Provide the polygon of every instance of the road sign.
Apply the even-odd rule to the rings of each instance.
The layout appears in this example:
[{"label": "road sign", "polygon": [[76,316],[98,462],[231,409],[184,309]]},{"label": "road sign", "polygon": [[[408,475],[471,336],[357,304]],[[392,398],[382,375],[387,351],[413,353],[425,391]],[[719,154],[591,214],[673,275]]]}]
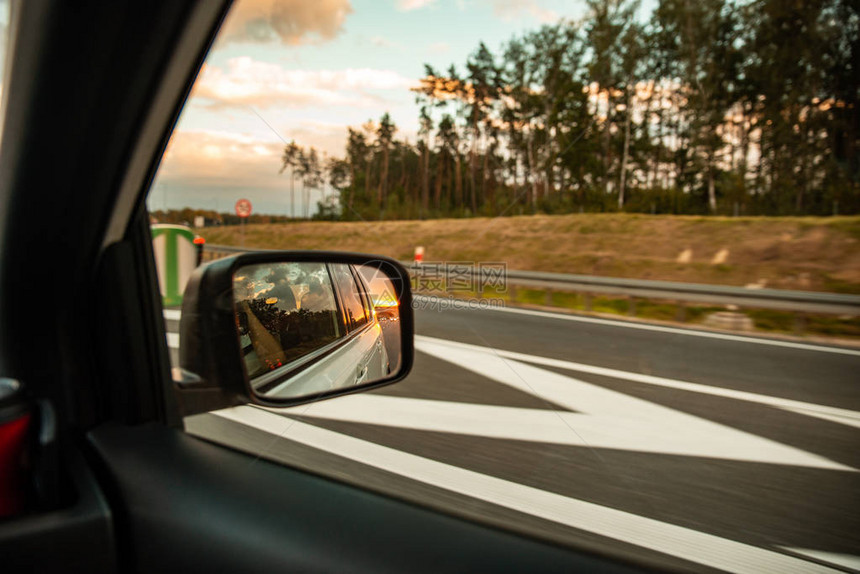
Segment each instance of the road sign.
[{"label": "road sign", "polygon": [[250,216],[252,212],[252,206],[250,201],[246,199],[239,199],[235,205],[235,211],[237,215],[241,218],[246,218]]}]

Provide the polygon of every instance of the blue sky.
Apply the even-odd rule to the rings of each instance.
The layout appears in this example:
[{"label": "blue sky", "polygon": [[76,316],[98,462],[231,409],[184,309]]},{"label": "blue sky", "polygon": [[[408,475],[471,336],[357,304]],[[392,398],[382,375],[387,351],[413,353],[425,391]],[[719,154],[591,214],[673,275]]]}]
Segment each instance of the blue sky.
[{"label": "blue sky", "polygon": [[[150,209],[190,207],[228,211],[240,196],[250,199],[259,213],[289,214],[289,178],[278,173],[283,142],[293,140],[304,146],[313,146],[327,155],[342,156],[348,126],[356,127],[389,111],[398,127],[398,136],[415,142],[418,110],[409,88],[423,75],[425,62],[443,71],[453,62],[460,68],[482,40],[494,52],[511,37],[561,19],[581,19],[586,9],[584,0],[238,0],[201,72],[166,154],[149,199]],[[325,191],[313,191],[311,205],[317,202]]]}]

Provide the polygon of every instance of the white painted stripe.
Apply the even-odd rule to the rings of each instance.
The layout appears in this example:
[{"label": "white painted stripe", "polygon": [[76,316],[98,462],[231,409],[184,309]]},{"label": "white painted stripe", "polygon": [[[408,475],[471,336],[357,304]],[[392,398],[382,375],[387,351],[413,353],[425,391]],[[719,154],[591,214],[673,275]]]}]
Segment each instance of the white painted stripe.
[{"label": "white painted stripe", "polygon": [[850,416],[846,416],[839,414],[835,414],[827,412],[817,412],[817,410],[811,410],[802,408],[784,407],[780,408],[803,415],[815,417],[820,419],[857,428],[860,428],[860,416],[856,413]]},{"label": "white painted stripe", "polygon": [[585,531],[670,555],[705,566],[737,573],[772,573],[776,574],[834,572],[832,569],[781,553],[745,544],[588,502],[567,497],[457,467],[316,427],[250,406],[242,406],[211,413],[218,416],[367,465],[457,493]]},{"label": "white painted stripe", "polygon": [[178,321],[181,317],[181,309],[163,309],[163,315],[165,319]]},{"label": "white painted stripe", "polygon": [[[570,379],[570,396],[579,398],[588,411],[584,413],[496,406],[366,394],[342,397],[336,401],[325,401],[302,407],[302,416],[433,432],[469,435],[499,439],[617,450],[808,467],[852,472],[857,470],[814,454],[703,419],[609,391],[588,388],[588,384]],[[270,408],[271,413],[290,414],[289,410]]]},{"label": "white painted stripe", "polygon": [[[356,394],[342,397],[336,401],[324,401],[304,407],[302,416],[427,431],[482,436],[500,439],[517,440],[568,445],[587,446],[578,434],[571,432],[568,422],[584,415],[568,412],[433,400],[369,394]],[[268,408],[272,413],[291,414],[281,408]]]},{"label": "white painted stripe", "polygon": [[853,426],[860,426],[860,412],[851,410],[764,395],[743,391],[624,371],[563,360],[543,357],[510,351],[415,335],[416,350],[430,350],[437,346],[468,350],[492,354],[509,359],[558,368],[641,383],[757,403],[784,409],[801,414],[805,414]]},{"label": "white painted stripe", "polygon": [[[782,347],[810,351],[823,352],[856,356],[860,356],[860,350],[802,343],[713,332],[678,328],[651,324],[590,317],[507,307],[488,307],[480,311],[492,311],[534,316],[553,319],[610,326],[707,338],[746,343]],[[415,300],[429,300],[440,299],[435,297],[416,295]]]},{"label": "white painted stripe", "polygon": [[811,557],[826,563],[860,572],[860,556],[838,553],[829,552],[799,548],[787,547],[782,547],[791,552]]},{"label": "white painted stripe", "polygon": [[168,332],[166,334],[168,347],[170,348],[179,349],[180,342],[180,338],[178,333],[172,333]]}]

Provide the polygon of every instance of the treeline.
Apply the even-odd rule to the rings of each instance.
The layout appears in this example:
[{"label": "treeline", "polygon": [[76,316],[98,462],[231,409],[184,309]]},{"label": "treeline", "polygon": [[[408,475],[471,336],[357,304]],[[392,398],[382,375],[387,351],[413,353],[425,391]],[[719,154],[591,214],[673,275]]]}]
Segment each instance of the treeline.
[{"label": "treeline", "polygon": [[[190,227],[194,226],[196,217],[200,216],[204,218],[204,226],[227,225],[240,225],[241,219],[234,213],[221,213],[214,210],[205,210],[186,207],[182,209],[158,210],[150,212],[151,223],[156,223],[186,225]],[[244,221],[249,224],[281,223],[291,221],[290,216],[258,214],[252,214]]]},{"label": "treeline", "polygon": [[463,65],[443,71],[428,66],[415,94],[420,107],[418,140],[414,143],[397,138],[397,128],[388,115],[348,132],[345,157],[316,163],[319,172],[298,161],[303,156],[287,146],[283,168],[316,186],[326,179],[338,192],[338,202],[321,202],[318,217],[352,219],[454,217],[542,212],[625,211],[660,213],[750,215],[860,213],[860,166],[857,158],[860,88],[860,4],[850,0],[662,0],[644,20],[637,2],[626,0],[588,0],[589,14],[582,22],[564,21],[509,40],[495,53],[481,43]]}]

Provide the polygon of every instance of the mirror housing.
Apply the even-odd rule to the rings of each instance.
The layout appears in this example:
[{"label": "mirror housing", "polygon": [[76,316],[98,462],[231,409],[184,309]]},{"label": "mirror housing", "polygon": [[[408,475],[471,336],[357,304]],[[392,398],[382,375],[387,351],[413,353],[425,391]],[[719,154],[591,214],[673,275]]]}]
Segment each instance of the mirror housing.
[{"label": "mirror housing", "polygon": [[[408,272],[400,263],[390,258],[366,254],[320,251],[268,251],[241,254],[218,260],[198,268],[190,278],[184,294],[180,324],[179,368],[174,369],[173,380],[184,416],[248,403],[270,407],[287,407],[380,387],[402,380],[410,372],[414,357],[414,329],[411,288]],[[234,277],[239,270],[248,266],[286,263],[320,263],[375,267],[387,275],[393,286],[399,309],[400,361],[397,369],[384,378],[359,385],[333,389],[295,397],[268,397],[254,391],[245,367],[238,329],[234,289]]]}]

